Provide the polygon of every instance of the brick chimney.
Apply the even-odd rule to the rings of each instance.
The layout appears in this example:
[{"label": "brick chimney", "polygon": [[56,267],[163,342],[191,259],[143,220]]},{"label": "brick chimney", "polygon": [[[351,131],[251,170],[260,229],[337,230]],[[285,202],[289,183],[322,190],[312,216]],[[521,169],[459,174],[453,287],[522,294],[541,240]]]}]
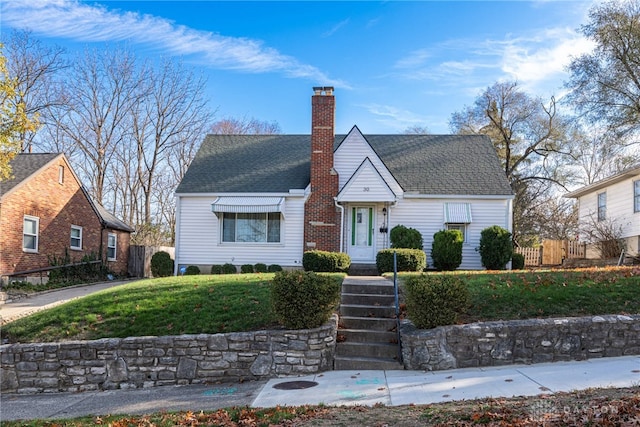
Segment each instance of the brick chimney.
[{"label": "brick chimney", "polygon": [[305,210],[305,250],[319,250],[336,252],[340,250],[340,217],[333,199],[338,195],[338,176],[333,166],[334,125],[335,115],[335,99],[333,93],[334,87],[313,87],[314,93],[312,97],[311,167],[311,193],[306,203]]}]

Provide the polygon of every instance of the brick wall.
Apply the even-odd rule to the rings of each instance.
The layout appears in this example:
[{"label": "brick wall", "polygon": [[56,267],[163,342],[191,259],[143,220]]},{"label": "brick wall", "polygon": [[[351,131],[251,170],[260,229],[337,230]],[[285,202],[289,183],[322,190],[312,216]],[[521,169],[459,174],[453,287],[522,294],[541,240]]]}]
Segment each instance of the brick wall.
[{"label": "brick wall", "polygon": [[[102,233],[100,221],[92,206],[74,176],[70,171],[70,166],[62,155],[36,175],[25,181],[4,199],[0,211],[0,274],[4,275],[20,271],[46,267],[50,265],[49,257],[63,257],[66,249],[72,261],[80,261],[84,255],[94,254],[99,256],[101,248],[101,240],[105,252],[106,246],[107,232]],[[23,251],[23,221],[25,214],[39,218],[38,249],[37,254]],[[118,232],[118,260],[113,267],[113,271],[126,271],[129,239],[128,233]],[[82,250],[70,249],[71,225],[82,227]],[[59,166],[64,167],[64,180],[59,182]]]},{"label": "brick wall", "polygon": [[305,207],[305,250],[315,249],[329,251],[339,251],[340,221],[339,215],[333,199],[338,194],[338,176],[333,167],[333,155],[335,108],[335,99],[333,95],[333,88],[314,88],[315,94],[312,98],[311,169],[311,193]]}]

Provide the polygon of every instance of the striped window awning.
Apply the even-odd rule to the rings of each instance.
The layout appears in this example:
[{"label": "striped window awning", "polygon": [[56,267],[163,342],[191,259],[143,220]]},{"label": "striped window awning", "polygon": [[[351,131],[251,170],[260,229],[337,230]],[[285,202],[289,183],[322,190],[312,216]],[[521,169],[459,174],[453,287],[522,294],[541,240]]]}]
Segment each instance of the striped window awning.
[{"label": "striped window awning", "polygon": [[445,203],[445,223],[448,224],[456,224],[454,223],[468,224],[472,222],[471,207],[470,203]]},{"label": "striped window awning", "polygon": [[284,201],[284,197],[218,197],[212,204],[212,212],[217,213],[258,213],[283,212]]}]

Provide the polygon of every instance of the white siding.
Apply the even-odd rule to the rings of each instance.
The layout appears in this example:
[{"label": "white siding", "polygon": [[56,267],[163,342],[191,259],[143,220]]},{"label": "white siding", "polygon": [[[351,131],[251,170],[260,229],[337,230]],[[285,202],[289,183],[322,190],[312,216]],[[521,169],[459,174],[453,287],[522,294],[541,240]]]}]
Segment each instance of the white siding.
[{"label": "white siding", "polygon": [[365,162],[361,168],[356,171],[353,177],[347,184],[339,195],[338,199],[356,202],[370,202],[395,201],[395,196],[389,187],[381,177],[379,173],[375,170],[370,162]]},{"label": "white siding", "polygon": [[465,242],[463,246],[463,257],[460,269],[482,269],[480,254],[476,250],[479,246],[480,234],[483,229],[493,225],[497,225],[509,230],[509,221],[508,214],[510,201],[505,199],[402,199],[397,206],[391,209],[390,224],[390,229],[399,224],[416,229],[421,232],[429,266],[433,268],[433,261],[430,255],[434,234],[438,231],[445,229],[444,204],[448,202],[470,203],[473,222],[467,225],[467,233]]},{"label": "white siding", "polygon": [[606,219],[612,221],[617,225],[621,227],[622,233],[621,237],[628,238],[630,245],[629,250],[635,253],[638,249],[636,236],[640,235],[640,212],[634,212],[634,181],[640,178],[636,176],[594,191],[578,198],[579,208],[580,239],[588,240],[588,231],[593,223],[593,220],[597,219],[597,195],[603,192],[606,192]]},{"label": "white siding", "polygon": [[243,244],[221,243],[220,234],[220,220],[211,210],[211,205],[216,198],[215,196],[182,196],[178,204],[180,221],[178,225],[176,246],[178,258],[175,262],[179,265],[208,265],[230,263],[236,265],[261,263],[270,264],[278,264],[284,267],[296,267],[301,266],[303,244],[304,198],[286,198],[281,225],[281,244]]},{"label": "white siding", "polygon": [[352,175],[362,163],[364,159],[368,157],[380,174],[390,187],[393,192],[398,195],[402,193],[402,190],[380,159],[358,130],[354,128],[345,139],[336,151],[334,157],[334,169],[338,172],[339,178],[339,188],[342,189]]}]

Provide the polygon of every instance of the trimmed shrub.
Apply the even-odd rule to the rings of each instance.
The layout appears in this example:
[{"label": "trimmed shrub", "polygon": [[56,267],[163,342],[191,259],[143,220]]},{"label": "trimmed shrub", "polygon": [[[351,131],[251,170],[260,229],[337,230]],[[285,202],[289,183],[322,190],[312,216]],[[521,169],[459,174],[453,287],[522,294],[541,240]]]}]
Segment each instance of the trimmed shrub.
[{"label": "trimmed shrub", "polygon": [[236,266],[230,263],[225,263],[222,267],[222,274],[236,274],[237,272]]},{"label": "trimmed shrub", "polygon": [[318,327],[327,321],[337,306],[340,298],[342,278],[335,277],[297,270],[288,272],[283,271],[276,273],[271,284],[271,298],[274,311],[278,319],[287,329],[305,329]]},{"label": "trimmed shrub", "polygon": [[402,225],[397,225],[391,229],[390,236],[391,248],[423,249],[423,241],[421,233],[417,230],[412,228],[408,228]]},{"label": "trimmed shrub", "polygon": [[512,258],[512,269],[517,270],[521,270],[525,268],[525,256],[519,253],[513,253]]},{"label": "trimmed shrub", "polygon": [[211,274],[223,274],[223,266],[221,265],[212,265],[211,270]]},{"label": "trimmed shrub", "polygon": [[268,272],[276,272],[283,271],[282,267],[280,265],[276,264],[272,264],[268,266]]},{"label": "trimmed shrub", "polygon": [[200,273],[201,272],[199,267],[194,265],[191,265],[186,268],[185,275],[199,275]]},{"label": "trimmed shrub", "polygon": [[267,270],[267,265],[263,263],[258,263],[254,265],[254,272],[259,273],[265,273],[269,270]]},{"label": "trimmed shrub", "polygon": [[442,230],[435,233],[433,239],[431,256],[433,260],[434,267],[439,270],[450,271],[457,269],[460,265],[462,261],[462,256],[463,236],[461,231],[457,230]]},{"label": "trimmed shrub", "polygon": [[458,314],[464,313],[469,306],[470,302],[469,292],[464,282],[458,276],[450,275],[421,275],[408,278],[403,285],[408,316],[418,329],[426,329],[455,324]]},{"label": "trimmed shrub", "polygon": [[482,230],[481,234],[479,250],[482,264],[487,270],[504,270],[507,263],[511,260],[513,252],[513,244],[510,232],[499,226],[495,225]]},{"label": "trimmed shrub", "polygon": [[331,252],[315,250],[303,252],[303,266],[305,271],[324,272],[345,272],[349,269],[351,262],[350,256],[348,254],[340,252]]},{"label": "trimmed shrub", "polygon": [[397,267],[398,271],[422,272],[427,266],[426,255],[422,250],[414,249],[385,249],[378,252],[376,256],[376,266],[380,274],[387,272],[393,272],[393,253],[397,252]]},{"label": "trimmed shrub", "polygon": [[240,268],[240,272],[244,274],[251,273],[255,272],[254,271],[254,268],[252,264],[242,264]]},{"label": "trimmed shrub", "polygon": [[172,260],[170,254],[164,251],[161,251],[154,253],[151,259],[151,270],[153,277],[167,277],[173,275],[174,265],[174,260]]}]

